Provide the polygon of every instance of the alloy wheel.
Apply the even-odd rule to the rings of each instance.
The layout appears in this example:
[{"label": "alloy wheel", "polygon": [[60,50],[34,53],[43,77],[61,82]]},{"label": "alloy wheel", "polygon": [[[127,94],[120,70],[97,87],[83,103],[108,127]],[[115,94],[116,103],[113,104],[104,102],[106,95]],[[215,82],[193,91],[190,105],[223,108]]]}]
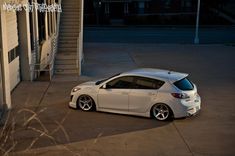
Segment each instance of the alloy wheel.
[{"label": "alloy wheel", "polygon": [[154,118],[158,119],[156,120],[160,120],[162,121],[168,119],[170,115],[170,112],[169,107],[164,104],[157,104],[156,106],[155,104],[152,110],[152,111]]},{"label": "alloy wheel", "polygon": [[90,111],[93,107],[93,101],[91,97],[87,95],[83,95],[79,97],[78,103],[80,108],[84,111]]}]

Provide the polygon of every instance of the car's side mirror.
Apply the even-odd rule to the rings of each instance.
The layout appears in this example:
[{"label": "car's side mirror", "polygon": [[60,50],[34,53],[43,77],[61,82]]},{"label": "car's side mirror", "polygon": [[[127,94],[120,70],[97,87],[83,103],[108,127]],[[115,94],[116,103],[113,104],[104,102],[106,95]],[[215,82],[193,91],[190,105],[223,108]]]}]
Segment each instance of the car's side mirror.
[{"label": "car's side mirror", "polygon": [[102,87],[102,89],[106,89],[107,87],[105,83]]}]

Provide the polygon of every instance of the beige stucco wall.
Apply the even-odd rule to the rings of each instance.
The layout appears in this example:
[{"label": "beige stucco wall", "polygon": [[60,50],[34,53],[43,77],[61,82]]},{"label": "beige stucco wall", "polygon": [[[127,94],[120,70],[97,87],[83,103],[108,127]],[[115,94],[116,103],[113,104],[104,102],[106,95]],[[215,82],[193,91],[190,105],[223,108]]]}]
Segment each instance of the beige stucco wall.
[{"label": "beige stucco wall", "polygon": [[17,22],[16,12],[7,12],[5,13],[6,17],[6,21],[7,33],[7,37],[6,35],[8,42],[8,51],[9,51],[13,49],[18,46],[18,37]]},{"label": "beige stucco wall", "polygon": [[2,11],[2,7],[1,10],[1,19],[0,17],[1,23],[1,31],[0,35],[2,35],[2,52],[1,54],[2,58],[1,62],[3,67],[2,70],[3,78],[4,97],[4,103],[8,105],[7,106],[10,110],[11,106],[11,98],[10,81],[9,72],[8,55],[8,41],[9,40],[5,39],[7,35],[7,31],[6,18],[5,11]]},{"label": "beige stucco wall", "polygon": [[19,57],[15,58],[9,65],[9,70],[10,86],[10,90],[12,91],[20,81],[20,70],[19,65],[20,67],[19,62]]},{"label": "beige stucco wall", "polygon": [[[1,27],[0,34],[2,38],[2,50],[1,54],[2,72],[3,78],[2,82],[3,86],[4,96],[3,98],[5,103],[10,110],[11,106],[11,91],[19,81],[19,57],[17,58],[9,64],[8,59],[8,52],[19,45],[18,39],[17,20],[16,12],[10,12],[4,11],[2,6],[4,2],[9,2],[9,0],[0,0],[0,9],[1,15],[0,13]],[[23,0],[13,0],[17,3],[20,2],[25,4],[26,0],[22,1]],[[10,1],[13,2],[12,0]]]}]

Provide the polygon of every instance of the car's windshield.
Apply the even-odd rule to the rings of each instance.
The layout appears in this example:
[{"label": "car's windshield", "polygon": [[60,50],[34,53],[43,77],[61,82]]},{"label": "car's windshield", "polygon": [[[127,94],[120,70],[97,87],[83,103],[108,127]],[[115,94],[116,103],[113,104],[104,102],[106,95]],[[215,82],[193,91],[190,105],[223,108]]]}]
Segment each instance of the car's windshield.
[{"label": "car's windshield", "polygon": [[107,80],[117,76],[121,74],[119,73],[117,74],[116,74],[108,78],[97,81],[95,84],[98,85],[106,81]]}]

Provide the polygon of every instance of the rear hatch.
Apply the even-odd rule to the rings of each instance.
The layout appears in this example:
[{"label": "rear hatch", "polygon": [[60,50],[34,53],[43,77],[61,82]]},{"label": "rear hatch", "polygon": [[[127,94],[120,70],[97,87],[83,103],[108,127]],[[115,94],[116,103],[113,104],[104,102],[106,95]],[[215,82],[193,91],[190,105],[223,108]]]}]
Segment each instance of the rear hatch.
[{"label": "rear hatch", "polygon": [[175,87],[177,87],[178,90],[180,90],[180,92],[179,96],[182,96],[177,98],[184,99],[185,99],[186,102],[194,102],[192,101],[196,102],[198,102],[194,100],[197,100],[198,96],[199,96],[197,92],[197,88],[196,85],[191,82],[188,77],[186,77],[173,83]]}]

